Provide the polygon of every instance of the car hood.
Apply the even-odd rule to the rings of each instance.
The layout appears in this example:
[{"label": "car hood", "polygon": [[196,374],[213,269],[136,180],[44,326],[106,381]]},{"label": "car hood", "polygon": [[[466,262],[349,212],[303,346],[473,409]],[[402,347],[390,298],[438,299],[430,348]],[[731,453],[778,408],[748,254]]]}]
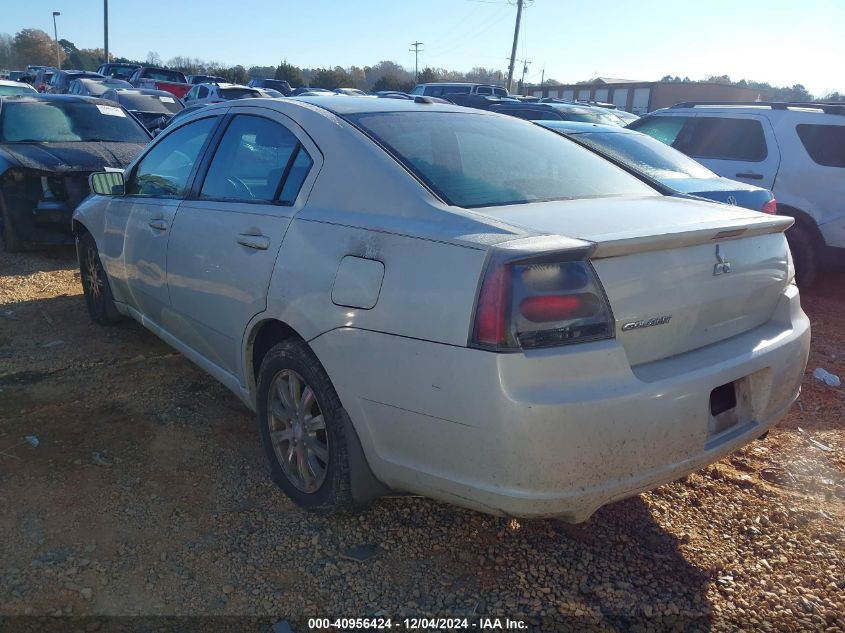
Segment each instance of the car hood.
[{"label": "car hood", "polygon": [[67,142],[63,143],[18,143],[2,145],[2,150],[23,168],[44,171],[96,171],[105,167],[126,168],[144,148],[144,144],[120,142]]}]

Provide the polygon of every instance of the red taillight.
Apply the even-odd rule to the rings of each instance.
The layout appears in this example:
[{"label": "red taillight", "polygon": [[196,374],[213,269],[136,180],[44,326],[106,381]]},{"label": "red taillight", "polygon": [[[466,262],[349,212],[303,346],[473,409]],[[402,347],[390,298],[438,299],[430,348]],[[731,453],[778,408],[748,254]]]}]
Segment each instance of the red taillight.
[{"label": "red taillight", "polygon": [[583,307],[583,301],[579,295],[542,295],[524,298],[521,302],[519,308],[522,315],[531,322],[543,322],[558,321],[572,318],[580,313]]},{"label": "red taillight", "polygon": [[505,253],[494,253],[486,269],[477,300],[474,325],[469,342],[470,346],[495,351],[517,351],[521,349],[548,347],[612,338],[614,334],[613,319],[609,306],[591,265],[586,260],[571,258],[587,255],[586,249],[579,249],[576,253],[562,252],[560,261],[555,254],[509,256]]},{"label": "red taillight", "polygon": [[504,265],[493,270],[485,278],[479,296],[477,307],[474,340],[481,345],[494,346],[502,346],[506,344],[508,313],[510,309],[510,296],[512,275],[510,266]]},{"label": "red taillight", "polygon": [[771,200],[765,203],[761,209],[761,212],[769,214],[777,214],[777,203],[776,199],[772,198]]}]

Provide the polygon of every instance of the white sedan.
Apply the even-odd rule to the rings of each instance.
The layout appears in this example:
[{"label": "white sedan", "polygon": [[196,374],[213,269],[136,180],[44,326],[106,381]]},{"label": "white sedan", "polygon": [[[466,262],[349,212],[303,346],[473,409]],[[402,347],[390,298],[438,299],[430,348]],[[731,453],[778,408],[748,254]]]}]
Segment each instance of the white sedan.
[{"label": "white sedan", "polygon": [[272,478],[293,501],[315,511],[346,511],[390,490],[417,493],[490,513],[583,521],[602,505],[681,477],[756,439],[784,415],[797,397],[809,350],[810,326],[801,306],[784,232],[792,220],[662,194],[634,175],[557,134],[519,119],[427,101],[334,97],[277,100],[253,99],[203,107],[157,137],[126,172],[93,175],[94,194],[73,216],[85,298],[93,320],[106,324],[130,315],[226,385],[255,411]]}]

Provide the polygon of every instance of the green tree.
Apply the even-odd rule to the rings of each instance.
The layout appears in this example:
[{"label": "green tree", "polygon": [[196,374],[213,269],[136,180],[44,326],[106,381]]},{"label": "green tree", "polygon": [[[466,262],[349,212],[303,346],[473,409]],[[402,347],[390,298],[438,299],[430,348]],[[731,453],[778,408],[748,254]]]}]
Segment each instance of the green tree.
[{"label": "green tree", "polygon": [[288,81],[289,84],[293,87],[298,87],[305,84],[303,77],[302,70],[297,67],[287,63],[284,59],[281,64],[276,68],[273,76],[275,79]]},{"label": "green tree", "polygon": [[343,68],[337,66],[333,68],[325,68],[316,69],[310,79],[309,86],[318,88],[333,89],[353,85],[354,82],[352,78]]},{"label": "green tree", "polygon": [[273,78],[277,67],[271,66],[251,66],[247,71],[250,78]]},{"label": "green tree", "polygon": [[396,76],[391,74],[387,74],[378,78],[374,84],[372,89],[374,92],[383,91],[395,91],[408,92],[413,89],[414,85],[412,81],[403,80]]},{"label": "green tree", "polygon": [[418,83],[430,83],[439,81],[438,74],[436,70],[430,67],[425,67],[419,74],[418,79]]},{"label": "green tree", "polygon": [[[56,65],[56,45],[47,33],[38,29],[24,29],[15,34],[14,43],[15,56],[18,64],[22,67],[30,64],[43,65]],[[64,56],[64,53],[59,46],[59,64]]]}]

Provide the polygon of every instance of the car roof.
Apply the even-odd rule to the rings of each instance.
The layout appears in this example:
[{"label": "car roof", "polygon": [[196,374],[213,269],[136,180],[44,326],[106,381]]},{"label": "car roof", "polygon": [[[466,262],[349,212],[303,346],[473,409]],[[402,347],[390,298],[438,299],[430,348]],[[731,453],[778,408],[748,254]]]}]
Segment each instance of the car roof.
[{"label": "car roof", "polygon": [[639,134],[637,132],[615,125],[591,123],[589,122],[556,120],[540,120],[534,122],[539,125],[568,134],[593,133],[635,134]]},{"label": "car roof", "polygon": [[22,102],[26,103],[49,102],[72,103],[85,103],[114,106],[114,102],[100,98],[87,96],[66,94],[42,93],[37,93],[33,95],[28,94],[4,96],[0,98],[0,100],[8,102]]},{"label": "car roof", "polygon": [[[343,95],[314,97],[296,97],[269,103],[273,103],[278,108],[283,102],[296,101],[313,105],[338,115],[391,112],[422,111],[488,114],[484,111],[471,109],[456,105],[425,102],[417,100],[385,99],[351,99]],[[244,99],[238,103],[244,103]]]},{"label": "car roof", "polygon": [[16,87],[22,86],[26,86],[31,87],[31,85],[27,83],[14,80],[4,80],[0,79],[0,85]]}]

